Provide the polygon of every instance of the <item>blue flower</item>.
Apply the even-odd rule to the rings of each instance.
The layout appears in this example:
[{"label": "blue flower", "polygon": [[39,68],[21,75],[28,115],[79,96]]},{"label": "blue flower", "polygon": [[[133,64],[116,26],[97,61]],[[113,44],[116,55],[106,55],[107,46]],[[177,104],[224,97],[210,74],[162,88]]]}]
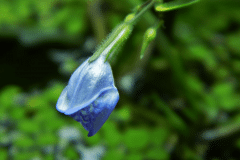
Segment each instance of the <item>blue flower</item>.
[{"label": "blue flower", "polygon": [[111,113],[115,107],[119,99],[118,91],[114,84],[113,76],[110,64],[107,62],[105,62],[105,56],[101,56],[94,61],[89,64],[88,59],[81,65],[77,69],[72,75],[68,83],[68,84],[62,92],[57,102],[56,109],[60,112],[70,116],[82,124],[85,129],[89,132],[88,137],[93,136],[102,126],[108,118]]}]

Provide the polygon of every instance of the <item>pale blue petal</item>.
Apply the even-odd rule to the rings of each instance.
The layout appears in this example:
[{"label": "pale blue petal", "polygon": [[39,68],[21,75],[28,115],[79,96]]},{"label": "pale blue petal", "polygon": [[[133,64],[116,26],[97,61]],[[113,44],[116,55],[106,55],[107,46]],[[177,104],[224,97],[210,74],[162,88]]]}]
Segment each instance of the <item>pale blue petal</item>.
[{"label": "pale blue petal", "polygon": [[105,122],[116,105],[119,99],[119,95],[114,83],[111,67],[108,62],[105,62],[105,57],[99,57],[98,59],[88,64],[88,59],[73,73],[70,79],[68,84],[62,92],[58,100],[56,107],[58,111],[63,113],[72,117],[76,120],[82,123],[84,128],[89,131],[89,136],[94,135],[101,127]]},{"label": "pale blue petal", "polygon": [[85,129],[89,131],[88,137],[89,136],[93,136],[102,126],[106,121],[115,107],[119,99],[119,95],[117,89],[110,89],[112,90],[108,90],[99,95],[99,97],[89,105],[82,109],[70,115],[72,117],[77,121],[81,123]]}]

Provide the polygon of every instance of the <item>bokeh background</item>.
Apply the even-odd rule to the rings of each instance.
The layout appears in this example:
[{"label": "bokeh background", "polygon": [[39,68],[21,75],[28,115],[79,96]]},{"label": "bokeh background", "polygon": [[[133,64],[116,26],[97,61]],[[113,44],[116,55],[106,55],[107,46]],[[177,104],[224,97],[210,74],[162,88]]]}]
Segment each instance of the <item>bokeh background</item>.
[{"label": "bokeh background", "polygon": [[[1,48],[0,65],[0,159],[35,160],[73,160],[77,159],[92,160],[98,159],[109,160],[166,160],[170,159],[191,160],[209,159],[213,160],[228,159],[239,160],[240,144],[240,5],[239,0],[203,0],[191,6],[177,10],[163,13],[155,12],[153,8],[141,18],[136,25],[132,34],[115,59],[111,62],[116,85],[120,93],[120,100],[112,114],[97,134],[92,137],[87,137],[87,132],[80,124],[69,117],[57,112],[55,105],[60,94],[74,70],[88,57],[92,55],[96,47],[111,31],[116,26],[123,21],[125,16],[133,11],[134,7],[142,4],[145,0],[91,0],[0,0],[0,44]],[[143,59],[139,59],[144,32],[159,19],[164,21],[164,26],[158,30],[157,37],[149,46]]]}]

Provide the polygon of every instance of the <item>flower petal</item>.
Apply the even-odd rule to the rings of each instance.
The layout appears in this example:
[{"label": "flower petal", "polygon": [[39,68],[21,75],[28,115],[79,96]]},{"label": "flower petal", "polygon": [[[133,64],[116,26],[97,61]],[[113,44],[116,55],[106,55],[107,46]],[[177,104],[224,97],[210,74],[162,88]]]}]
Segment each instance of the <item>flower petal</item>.
[{"label": "flower petal", "polygon": [[82,109],[81,109],[74,113],[70,115],[73,118],[77,121],[81,123],[85,129],[89,131],[88,137],[89,135],[89,137],[94,135],[102,126],[106,121],[115,107],[119,99],[119,95],[117,89],[112,89],[104,92],[93,102],[89,105]]},{"label": "flower petal", "polygon": [[70,79],[68,84],[62,92],[58,100],[56,107],[58,111],[63,113],[72,117],[77,121],[81,123],[85,129],[89,131],[88,136],[92,136],[97,133],[97,132],[105,122],[115,107],[119,99],[118,91],[114,84],[114,81],[110,64],[107,62],[105,62],[105,56],[100,57],[94,61],[89,64],[88,59],[73,73]]},{"label": "flower petal", "polygon": [[92,103],[100,94],[106,90],[113,88],[115,88],[114,83],[111,67],[108,62],[104,62],[104,57],[100,57],[92,63],[88,63],[88,59],[73,73],[71,77],[67,86],[61,94],[57,103],[57,110],[68,115],[69,115],[86,106]]}]

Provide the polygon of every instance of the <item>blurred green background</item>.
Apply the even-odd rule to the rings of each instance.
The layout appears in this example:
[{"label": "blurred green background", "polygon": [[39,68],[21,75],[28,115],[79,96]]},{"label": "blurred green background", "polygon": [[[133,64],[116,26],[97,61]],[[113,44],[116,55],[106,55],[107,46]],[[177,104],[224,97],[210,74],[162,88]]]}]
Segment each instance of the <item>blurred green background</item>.
[{"label": "blurred green background", "polygon": [[[166,160],[170,159],[193,160],[208,159],[212,160],[229,159],[235,160],[239,159],[240,145],[240,15],[240,0],[203,0],[191,6],[170,12],[158,13],[153,9],[144,15],[136,25],[132,34],[112,64],[116,85],[120,93],[120,100],[112,114],[97,134],[89,138],[82,125],[71,118],[60,113],[54,107],[61,92],[67,83],[71,74],[87,57],[91,56],[95,48],[117,24],[121,23],[126,15],[133,11],[134,7],[143,3],[143,0],[123,0],[119,1],[105,0],[44,0],[40,1],[24,0],[0,0],[0,44],[1,48],[0,69],[1,80],[0,89],[0,159],[35,160],[101,159],[106,160]],[[156,40],[150,44],[143,59],[139,59],[144,32],[155,23],[158,18],[164,20],[164,26],[159,29]]]}]

